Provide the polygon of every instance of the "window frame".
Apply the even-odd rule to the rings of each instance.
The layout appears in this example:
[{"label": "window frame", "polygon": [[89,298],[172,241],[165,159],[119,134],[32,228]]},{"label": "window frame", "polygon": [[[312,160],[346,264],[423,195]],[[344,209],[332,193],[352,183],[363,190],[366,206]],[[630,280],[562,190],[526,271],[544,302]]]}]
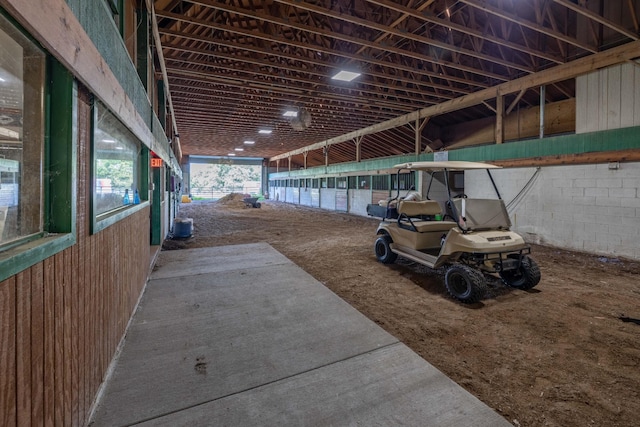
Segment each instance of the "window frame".
[{"label": "window frame", "polygon": [[41,162],[43,173],[41,184],[43,191],[43,197],[41,209],[42,219],[42,232],[32,234],[0,246],[0,282],[1,282],[66,249],[75,244],[77,240],[76,219],[77,197],[77,145],[78,139],[77,116],[78,106],[77,85],[72,75],[18,24],[0,9],[0,16],[5,19],[32,43],[43,52],[45,63],[43,115],[44,121],[42,146],[43,154]]},{"label": "window frame", "polygon": [[[91,234],[95,234],[117,223],[131,215],[149,206],[148,193],[149,153],[147,148],[124,124],[106,104],[102,103],[102,106],[124,126],[138,142],[140,149],[138,157],[138,189],[140,200],[139,204],[130,204],[107,212],[96,214],[96,193],[94,184],[96,179],[95,163],[96,147],[95,140],[97,117],[98,112],[96,105],[97,100],[93,101],[91,107],[91,137],[90,148],[91,158],[90,167],[91,195],[90,200]],[[133,197],[132,193],[129,197]]]}]

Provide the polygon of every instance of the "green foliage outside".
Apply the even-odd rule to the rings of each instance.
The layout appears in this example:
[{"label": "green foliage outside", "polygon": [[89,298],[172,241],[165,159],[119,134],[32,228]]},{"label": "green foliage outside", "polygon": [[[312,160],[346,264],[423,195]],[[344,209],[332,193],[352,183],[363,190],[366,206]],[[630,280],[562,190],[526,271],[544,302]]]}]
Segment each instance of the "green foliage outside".
[{"label": "green foliage outside", "polygon": [[111,185],[114,190],[119,189],[131,188],[131,186],[135,184],[133,174],[133,161],[128,161],[113,159],[114,160],[104,159],[96,159],[96,171],[95,176],[99,179],[106,178],[111,179]]},{"label": "green foliage outside", "polygon": [[245,182],[250,181],[261,181],[261,166],[232,165],[212,164],[190,164],[190,179],[191,187],[212,188],[219,189],[242,188]]}]

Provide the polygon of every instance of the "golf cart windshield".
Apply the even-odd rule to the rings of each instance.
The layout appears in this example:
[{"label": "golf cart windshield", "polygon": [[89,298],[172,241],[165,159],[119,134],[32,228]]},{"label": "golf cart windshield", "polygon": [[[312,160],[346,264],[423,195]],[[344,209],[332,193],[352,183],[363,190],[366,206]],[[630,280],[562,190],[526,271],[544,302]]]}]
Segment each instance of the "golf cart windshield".
[{"label": "golf cart windshield", "polygon": [[506,209],[503,200],[499,199],[480,199],[460,198],[453,201],[459,216],[463,219],[466,230],[485,230],[508,229],[512,226]]}]

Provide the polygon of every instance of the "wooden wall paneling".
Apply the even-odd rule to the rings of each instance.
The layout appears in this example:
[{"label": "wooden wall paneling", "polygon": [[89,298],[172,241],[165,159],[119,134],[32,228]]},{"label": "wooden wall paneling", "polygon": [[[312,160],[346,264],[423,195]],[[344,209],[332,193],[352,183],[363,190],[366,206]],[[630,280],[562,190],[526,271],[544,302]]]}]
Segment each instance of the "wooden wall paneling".
[{"label": "wooden wall paneling", "polygon": [[70,391],[71,413],[71,426],[80,426],[80,404],[79,400],[80,380],[79,371],[80,357],[79,344],[80,340],[79,327],[80,322],[79,317],[79,310],[80,306],[79,297],[79,276],[78,272],[80,265],[78,255],[78,245],[77,243],[68,249],[69,255],[69,262],[70,266],[69,271],[73,271],[70,282],[71,293],[71,325],[70,329],[71,337],[71,387]]},{"label": "wooden wall paneling", "polygon": [[16,282],[15,276],[0,283],[0,399],[0,425],[5,426],[13,426],[17,425],[16,379]]},{"label": "wooden wall paneling", "polygon": [[588,76],[578,76],[576,79],[576,133],[583,133],[588,126],[588,118],[587,111],[589,103],[588,100],[588,88],[587,84],[588,80]]},{"label": "wooden wall paneling", "polygon": [[64,404],[63,409],[65,426],[69,426],[73,425],[72,418],[72,393],[73,383],[72,379],[73,371],[73,360],[75,356],[72,346],[72,314],[74,307],[72,299],[72,287],[71,274],[74,270],[74,266],[71,262],[71,247],[61,253],[63,269],[63,280],[62,284],[63,292],[63,370],[63,400]]},{"label": "wooden wall paneling", "polygon": [[52,319],[54,324],[54,385],[55,392],[54,397],[54,421],[56,426],[64,425],[64,293],[63,272],[64,266],[62,253],[58,253],[53,256],[54,270],[53,292],[54,296],[54,315]]},{"label": "wooden wall paneling", "polygon": [[84,254],[86,249],[84,234],[84,226],[80,227],[82,221],[78,221],[78,229],[77,260],[77,271],[78,281],[77,285],[78,303],[77,311],[78,325],[77,329],[78,333],[78,351],[79,355],[78,362],[78,395],[79,417],[79,425],[85,425],[87,422],[87,416],[90,404],[87,397],[87,378],[86,374],[87,368],[87,359],[86,355],[87,351],[86,328],[86,313],[85,308],[87,303],[85,292],[86,286]]},{"label": "wooden wall paneling", "polygon": [[636,93],[637,91],[634,85],[635,66],[630,63],[621,64],[621,81],[620,79],[621,96],[620,127],[630,127],[634,126],[634,104],[637,97]]},{"label": "wooden wall paneling", "polygon": [[607,129],[615,129],[620,128],[621,120],[621,65],[609,67],[607,74],[607,91],[608,97],[607,101],[608,107],[605,111],[607,118]]},{"label": "wooden wall paneling", "polygon": [[43,273],[43,317],[44,335],[43,368],[44,406],[43,407],[44,411],[43,418],[45,426],[50,426],[54,425],[55,395],[54,380],[55,366],[55,350],[54,346],[55,338],[54,318],[55,318],[54,310],[55,306],[54,291],[55,282],[54,271],[54,258],[50,257],[43,261],[44,270]]},{"label": "wooden wall paneling", "polygon": [[89,190],[90,176],[89,166],[91,161],[90,156],[90,93],[79,83],[78,88],[78,172],[77,207],[76,211],[77,219],[76,230],[78,238],[78,275],[80,279],[79,294],[80,302],[79,306],[80,370],[80,392],[81,424],[86,425],[92,400],[91,388],[90,351],[92,344],[89,338],[90,328],[90,263],[90,242],[88,242],[89,230],[89,206],[90,194]]},{"label": "wooden wall paneling", "polygon": [[599,101],[597,105],[599,109],[598,113],[598,126],[597,130],[603,130],[607,129],[608,120],[608,116],[607,112],[609,107],[608,106],[608,69],[603,69],[598,72],[599,76]]},{"label": "wooden wall paneling", "polygon": [[633,78],[634,98],[634,117],[633,126],[640,126],[640,66],[637,62],[632,66],[634,79]]},{"label": "wooden wall paneling", "polygon": [[30,296],[31,312],[31,390],[31,420],[33,426],[44,426],[44,387],[45,377],[44,373],[45,353],[45,316],[44,279],[44,263],[42,262],[33,266],[30,270],[31,278],[30,282],[31,288]]},{"label": "wooden wall paneling", "polygon": [[587,92],[588,94],[586,107],[587,109],[587,127],[583,132],[593,132],[599,130],[600,122],[599,124],[600,117],[599,112],[601,107],[600,90],[600,75],[596,71],[587,75]]},{"label": "wooden wall paneling", "polygon": [[89,268],[89,280],[88,284],[89,288],[88,302],[89,312],[88,319],[89,333],[87,337],[89,349],[89,358],[88,365],[90,370],[89,393],[90,399],[93,401],[99,383],[97,378],[98,376],[98,339],[97,328],[98,306],[99,302],[97,294],[97,266],[100,262],[97,257],[96,246],[96,238],[90,238],[90,253],[88,266]]},{"label": "wooden wall paneling", "polygon": [[15,276],[16,292],[16,368],[17,372],[16,376],[17,412],[17,425],[22,426],[31,426],[31,414],[32,408],[31,399],[32,393],[31,388],[32,380],[31,369],[32,365],[31,360],[31,342],[32,338],[31,333],[31,278],[30,269],[19,273]]}]

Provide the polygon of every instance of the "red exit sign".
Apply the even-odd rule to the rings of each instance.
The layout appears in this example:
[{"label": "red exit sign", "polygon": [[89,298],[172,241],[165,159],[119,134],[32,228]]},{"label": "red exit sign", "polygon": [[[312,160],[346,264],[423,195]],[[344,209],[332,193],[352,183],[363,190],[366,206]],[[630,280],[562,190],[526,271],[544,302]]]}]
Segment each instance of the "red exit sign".
[{"label": "red exit sign", "polygon": [[151,158],[151,167],[154,168],[159,168],[163,166],[163,162],[161,158]]}]

